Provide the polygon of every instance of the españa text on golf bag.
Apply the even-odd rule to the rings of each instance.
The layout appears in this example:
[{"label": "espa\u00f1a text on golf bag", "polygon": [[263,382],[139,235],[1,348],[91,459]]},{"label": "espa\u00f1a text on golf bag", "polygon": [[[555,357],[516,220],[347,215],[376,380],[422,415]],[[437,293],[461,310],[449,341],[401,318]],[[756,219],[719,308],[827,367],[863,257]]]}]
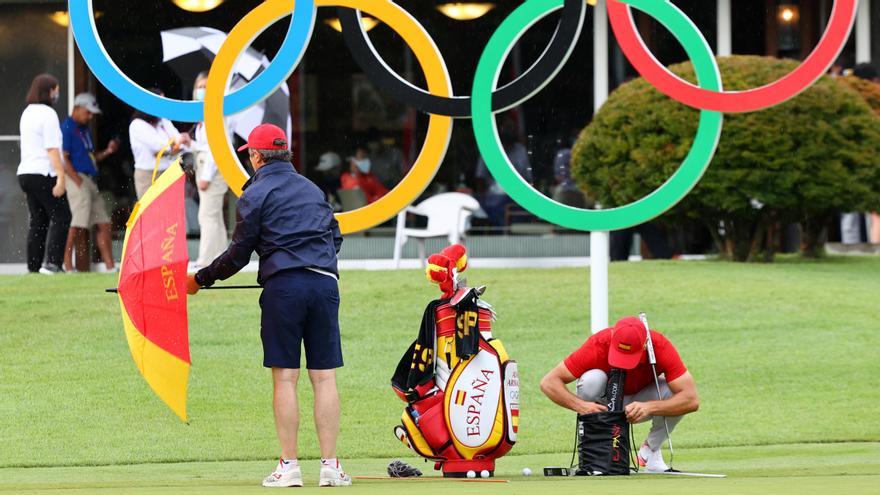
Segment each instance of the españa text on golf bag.
[{"label": "espa\u00f1a text on golf bag", "polygon": [[392,388],[408,404],[402,416],[402,424],[395,428],[396,437],[420,456],[437,461],[436,467],[449,477],[464,477],[468,471],[494,473],[495,460],[509,452],[516,440],[519,418],[519,382],[516,362],[510,360],[501,342],[492,337],[491,326],[496,316],[490,305],[479,299],[486,287],[470,288],[457,276],[467,268],[467,256],[463,246],[454,245],[430,257],[427,274],[429,280],[440,285],[444,297],[428,304],[423,317],[418,337],[402,358],[392,378]]}]

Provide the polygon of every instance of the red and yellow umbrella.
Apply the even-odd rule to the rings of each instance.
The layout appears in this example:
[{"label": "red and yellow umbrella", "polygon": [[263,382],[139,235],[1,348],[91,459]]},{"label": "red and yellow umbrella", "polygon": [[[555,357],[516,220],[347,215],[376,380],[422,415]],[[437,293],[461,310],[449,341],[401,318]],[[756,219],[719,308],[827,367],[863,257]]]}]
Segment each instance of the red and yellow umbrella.
[{"label": "red and yellow umbrella", "polygon": [[125,332],[132,356],[140,372],[154,391],[183,421],[187,420],[186,401],[190,362],[186,300],[186,283],[188,259],[184,213],[184,193],[185,177],[178,161],[165,171],[146,192],[134,209],[127,223],[118,286],[118,293]]}]

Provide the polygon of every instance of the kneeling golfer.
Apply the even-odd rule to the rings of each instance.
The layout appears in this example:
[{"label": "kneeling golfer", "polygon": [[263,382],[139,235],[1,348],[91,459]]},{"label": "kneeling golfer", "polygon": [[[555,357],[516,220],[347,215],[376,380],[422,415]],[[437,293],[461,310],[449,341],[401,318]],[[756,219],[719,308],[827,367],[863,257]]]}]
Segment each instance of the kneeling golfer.
[{"label": "kneeling golfer", "polygon": [[[686,368],[673,344],[658,332],[651,330],[651,337],[655,351],[657,370],[662,399],[658,399],[652,370],[647,358],[645,328],[638,318],[628,317],[620,320],[614,326],[592,335],[584,344],[548,373],[541,381],[541,389],[553,402],[581,414],[595,413],[608,410],[606,406],[599,403],[604,395],[608,376],[612,368],[625,369],[624,402],[627,419],[631,424],[653,419],[652,427],[637,456],[638,463],[648,471],[659,472],[668,470],[659,448],[666,439],[665,419],[671,432],[684,415],[696,411],[700,405],[694,379]],[[577,380],[576,395],[568,391],[565,385]]]},{"label": "kneeling golfer", "polygon": [[307,369],[314,391],[314,417],[322,456],[319,486],[345,486],[351,484],[351,478],[345,474],[337,458],[336,447],[340,416],[340,406],[336,383],[335,369],[343,366],[338,319],[339,302],[337,255],[343,241],[331,208],[320,189],[294,170],[285,132],[273,125],[265,124],[254,129],[249,136],[248,143],[239,150],[247,149],[255,174],[246,184],[238,204],[237,221],[231,244],[213,263],[188,279],[188,293],[195,294],[201,288],[231,277],[249,263],[253,251],[259,254],[258,283],[264,288],[260,297],[261,315],[261,336],[264,354],[263,366],[272,369],[274,388],[274,412],[277,433],[281,448],[281,458],[277,467],[262,483],[266,487],[304,486],[297,458],[297,437],[299,422],[297,387],[301,362],[301,347],[304,342]]}]

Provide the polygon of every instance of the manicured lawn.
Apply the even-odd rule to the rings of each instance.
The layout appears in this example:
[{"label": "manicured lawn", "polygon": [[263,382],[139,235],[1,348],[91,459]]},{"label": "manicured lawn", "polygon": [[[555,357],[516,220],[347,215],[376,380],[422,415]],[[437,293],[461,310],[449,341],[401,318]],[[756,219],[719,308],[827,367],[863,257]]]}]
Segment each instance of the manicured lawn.
[{"label": "manicured lawn", "polygon": [[[857,491],[880,478],[836,475],[878,475],[878,444],[788,445],[795,444],[880,441],[876,409],[880,405],[877,298],[880,293],[880,260],[873,258],[833,258],[816,264],[784,259],[773,265],[746,265],[717,262],[646,262],[611,266],[611,319],[646,310],[653,326],[672,339],[697,381],[703,403],[699,412],[685,419],[675,434],[679,470],[709,469],[734,474],[729,480],[627,480],[622,483],[674,486],[677,494],[727,487],[734,493],[797,491],[793,487],[817,487],[824,492]],[[207,480],[236,493],[270,470],[277,450],[271,412],[271,384],[268,372],[261,367],[258,292],[203,292],[189,302],[192,361],[188,426],[182,423],[157,399],[136,371],[122,332],[117,299],[102,290],[116,284],[112,275],[53,276],[0,276],[0,468],[48,466],[109,466],[100,468],[0,469],[1,489],[35,488],[47,479],[91,493],[102,487],[115,492],[130,485],[121,479],[144,479],[132,493],[153,493],[170,483],[181,494]],[[355,474],[375,474],[394,456],[417,462],[390,432],[404,407],[387,385],[395,364],[416,334],[424,305],[438,293],[418,271],[343,273],[341,322],[346,366],[339,372],[344,414],[339,451]],[[472,270],[467,274],[472,283],[490,286],[485,296],[501,315],[494,331],[519,363],[523,391],[520,441],[509,458],[499,462],[499,470],[516,475],[529,455],[554,454],[537,458],[530,468],[567,464],[572,441],[573,417],[550,403],[537,389],[540,377],[585,339],[589,332],[588,270]],[[479,484],[478,489],[523,493],[578,481],[547,481],[535,477],[505,485]],[[316,458],[313,424],[304,414],[300,458]],[[758,476],[813,476],[800,485],[780,479],[752,478]],[[308,414],[311,399],[306,380],[302,385],[303,412]],[[363,492],[388,491],[386,483],[363,483]],[[439,483],[466,494],[477,485]],[[252,283],[255,275],[246,273],[229,283]],[[807,448],[803,462],[784,453]],[[731,453],[733,464],[717,459]],[[770,450],[778,464],[766,463]]]}]

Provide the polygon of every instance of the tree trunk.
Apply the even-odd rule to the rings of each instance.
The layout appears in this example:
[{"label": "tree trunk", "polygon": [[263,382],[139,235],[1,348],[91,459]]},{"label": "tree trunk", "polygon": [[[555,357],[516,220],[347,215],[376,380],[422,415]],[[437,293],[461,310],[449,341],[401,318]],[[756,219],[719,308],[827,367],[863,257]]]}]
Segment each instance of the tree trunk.
[{"label": "tree trunk", "polygon": [[750,256],[754,223],[744,219],[726,223],[728,228],[726,233],[731,252],[731,260],[739,262],[748,262]]},{"label": "tree trunk", "polygon": [[802,234],[801,239],[800,253],[802,257],[814,259],[820,258],[825,255],[824,245],[827,239],[827,225],[830,219],[830,215],[824,214],[815,216],[808,216],[801,221]]}]

